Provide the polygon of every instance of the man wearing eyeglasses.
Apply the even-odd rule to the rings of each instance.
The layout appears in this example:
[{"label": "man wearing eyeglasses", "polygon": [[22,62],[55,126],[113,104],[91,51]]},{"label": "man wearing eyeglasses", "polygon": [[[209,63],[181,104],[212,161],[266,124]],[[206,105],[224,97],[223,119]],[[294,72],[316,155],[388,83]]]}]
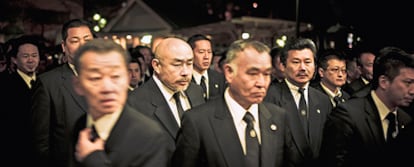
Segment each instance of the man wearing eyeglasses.
[{"label": "man wearing eyeglasses", "polygon": [[318,70],[317,70],[320,80],[311,86],[317,89],[329,96],[330,100],[334,108],[338,104],[344,102],[351,96],[340,88],[346,83],[347,76],[346,67],[346,61],[345,56],[342,52],[332,49],[328,49],[323,52],[320,56],[318,60]]}]

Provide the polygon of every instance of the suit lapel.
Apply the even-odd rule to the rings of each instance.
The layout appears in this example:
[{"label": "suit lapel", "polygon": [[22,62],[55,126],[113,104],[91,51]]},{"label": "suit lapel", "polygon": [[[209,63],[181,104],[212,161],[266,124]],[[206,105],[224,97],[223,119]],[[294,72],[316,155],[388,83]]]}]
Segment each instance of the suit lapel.
[{"label": "suit lapel", "polygon": [[259,115],[261,134],[261,161],[262,165],[260,166],[269,166],[271,165],[266,163],[268,162],[272,162],[276,158],[271,156],[278,154],[274,151],[277,150],[283,149],[283,145],[280,141],[282,140],[277,139],[275,135],[277,131],[277,128],[282,128],[272,121],[272,116],[270,112],[266,107],[265,105],[261,104],[259,104]]},{"label": "suit lapel", "polygon": [[[317,93],[316,90],[310,87],[309,88],[308,92],[309,106],[309,117],[308,119],[309,123],[308,125],[310,130],[309,135],[310,133],[310,143],[315,143],[312,141],[320,141],[321,134],[323,129],[324,123],[321,118],[320,104],[318,100],[320,100],[316,94]],[[328,104],[326,105],[331,104],[330,100],[325,103]],[[316,144],[310,144],[314,146]],[[312,149],[315,150],[316,148]]]},{"label": "suit lapel", "polygon": [[62,69],[62,79],[63,87],[68,91],[70,95],[77,104],[82,108],[83,112],[85,112],[86,114],[87,109],[87,105],[86,101],[83,96],[79,96],[75,91],[72,84],[72,80],[75,76],[72,71],[68,64],[65,64]]},{"label": "suit lapel", "polygon": [[157,92],[150,96],[151,98],[151,103],[154,108],[154,114],[155,116],[167,130],[171,136],[175,139],[178,131],[179,127],[177,123],[167,102],[163,96],[160,90],[153,79],[151,79],[148,81],[148,89],[154,90],[150,92]]},{"label": "suit lapel", "polygon": [[284,82],[282,83],[281,84],[281,92],[282,92],[280,96],[281,101],[281,105],[287,112],[289,121],[289,125],[291,128],[292,135],[295,142],[298,145],[299,151],[302,155],[303,156],[309,155],[308,149],[309,150],[311,150],[306,136],[305,137],[305,132],[301,124],[301,122],[298,110],[296,106],[296,104],[290,90],[285,82]]},{"label": "suit lapel", "polygon": [[220,147],[224,155],[224,158],[228,165],[229,166],[243,166],[243,162],[244,156],[240,141],[235,127],[234,126],[233,120],[227,107],[223,99],[218,102],[219,104],[215,105],[215,117],[211,119],[212,124],[214,133],[219,136],[217,139]]},{"label": "suit lapel", "polygon": [[[385,142],[385,139],[384,139],[380,117],[376,106],[371,96],[370,94],[366,99],[364,103],[365,106],[364,109],[366,113],[366,120],[365,120],[368,125],[367,127],[370,129],[363,130],[362,133],[368,134],[372,134],[369,136],[372,136],[372,140],[370,141],[375,141],[378,145],[382,145],[381,143]],[[360,126],[363,127],[365,126]]]}]

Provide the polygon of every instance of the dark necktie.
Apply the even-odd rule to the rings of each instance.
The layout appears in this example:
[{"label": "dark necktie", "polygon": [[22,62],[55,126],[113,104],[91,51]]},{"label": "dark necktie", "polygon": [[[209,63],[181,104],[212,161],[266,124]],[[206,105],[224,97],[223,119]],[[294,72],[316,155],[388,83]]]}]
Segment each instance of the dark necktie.
[{"label": "dark necktie", "polygon": [[99,134],[98,134],[96,129],[94,125],[92,126],[91,127],[90,139],[93,143],[98,137],[99,139]]},{"label": "dark necktie", "polygon": [[390,142],[394,140],[397,135],[396,120],[395,114],[392,112],[390,112],[387,116],[386,118],[388,121],[389,122],[387,132],[387,142]]},{"label": "dark necktie", "polygon": [[254,129],[254,119],[253,115],[249,112],[246,112],[245,117],[244,115],[243,119],[247,124],[245,132],[246,148],[246,154],[245,159],[246,167],[256,167],[260,166],[260,148],[257,136],[257,134]]},{"label": "dark necktie", "polygon": [[345,101],[344,100],[341,96],[335,96],[333,99],[335,103],[335,107],[336,106],[341,103]]},{"label": "dark necktie", "polygon": [[184,112],[184,110],[181,103],[180,96],[180,92],[175,92],[173,96],[176,103],[177,110],[180,118],[181,119]]},{"label": "dark necktie", "polygon": [[206,101],[207,99],[207,87],[205,81],[205,77],[203,76],[201,77],[200,86],[202,87],[203,91],[203,96]]},{"label": "dark necktie", "polygon": [[299,88],[299,90],[298,90],[301,96],[300,99],[299,104],[299,108],[300,118],[306,135],[308,138],[308,111],[304,93],[305,89],[303,88]]},{"label": "dark necktie", "polygon": [[33,79],[31,79],[30,82],[31,88],[33,88],[35,84],[35,80]]}]

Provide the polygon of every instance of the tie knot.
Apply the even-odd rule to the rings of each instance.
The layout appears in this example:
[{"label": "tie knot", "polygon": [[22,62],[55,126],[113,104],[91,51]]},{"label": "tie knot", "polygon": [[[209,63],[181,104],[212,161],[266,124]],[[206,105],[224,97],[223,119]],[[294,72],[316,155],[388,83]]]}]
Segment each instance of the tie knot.
[{"label": "tie knot", "polygon": [[203,76],[201,76],[201,81],[204,82],[205,81],[205,77]]},{"label": "tie knot", "polygon": [[302,94],[304,93],[305,89],[305,88],[300,87],[298,90],[299,93]]},{"label": "tie knot", "polygon": [[243,118],[244,121],[249,125],[249,124],[253,124],[254,119],[255,120],[253,116],[250,112],[246,112]]},{"label": "tie knot", "polygon": [[98,137],[99,139],[99,135],[94,125],[91,126],[90,140],[93,141],[95,141]]},{"label": "tie knot", "polygon": [[395,114],[392,112],[390,112],[386,117],[387,120],[391,123],[391,122],[395,122]]},{"label": "tie knot", "polygon": [[173,97],[177,102],[180,97],[180,92],[175,92],[177,93],[174,93]]}]

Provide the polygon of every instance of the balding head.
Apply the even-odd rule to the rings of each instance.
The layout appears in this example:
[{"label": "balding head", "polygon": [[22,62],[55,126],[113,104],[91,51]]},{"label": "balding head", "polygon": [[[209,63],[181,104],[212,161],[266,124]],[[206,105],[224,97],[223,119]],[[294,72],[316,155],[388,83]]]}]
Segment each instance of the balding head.
[{"label": "balding head", "polygon": [[193,67],[193,53],[192,49],[189,44],[185,41],[178,38],[171,37],[165,39],[160,42],[156,48],[155,53],[155,57],[152,62],[152,65],[154,69],[154,73],[160,80],[163,84],[173,91],[181,91],[186,90],[188,86],[191,79]]}]

